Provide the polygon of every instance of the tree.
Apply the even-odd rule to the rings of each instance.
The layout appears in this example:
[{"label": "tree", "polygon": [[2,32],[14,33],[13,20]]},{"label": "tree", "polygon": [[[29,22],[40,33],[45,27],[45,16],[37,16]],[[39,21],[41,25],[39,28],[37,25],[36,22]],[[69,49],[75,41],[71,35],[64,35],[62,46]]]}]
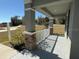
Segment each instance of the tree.
[{"label": "tree", "polygon": [[49,24],[49,18],[47,17],[38,17],[38,20],[36,20],[37,24],[40,25],[45,25],[47,28]]},{"label": "tree", "polygon": [[17,26],[21,24],[22,24],[22,20],[19,19],[18,16],[13,16],[15,17],[11,17],[11,22],[12,26]]},{"label": "tree", "polygon": [[3,27],[7,27],[7,23],[5,22],[2,23]]},{"label": "tree", "polygon": [[46,21],[44,22],[46,27],[48,27],[49,23],[49,18],[47,17],[46,16],[44,20]]}]

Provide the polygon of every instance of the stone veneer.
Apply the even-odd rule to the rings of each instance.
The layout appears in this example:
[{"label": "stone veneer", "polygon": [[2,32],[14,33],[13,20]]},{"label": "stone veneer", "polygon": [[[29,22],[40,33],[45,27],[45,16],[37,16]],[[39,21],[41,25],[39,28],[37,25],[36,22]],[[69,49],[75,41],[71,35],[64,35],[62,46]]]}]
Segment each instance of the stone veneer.
[{"label": "stone veneer", "polygon": [[25,47],[30,50],[35,49],[37,47],[36,40],[36,33],[34,32],[26,32],[26,31],[23,33],[25,37],[24,44],[25,42]]}]

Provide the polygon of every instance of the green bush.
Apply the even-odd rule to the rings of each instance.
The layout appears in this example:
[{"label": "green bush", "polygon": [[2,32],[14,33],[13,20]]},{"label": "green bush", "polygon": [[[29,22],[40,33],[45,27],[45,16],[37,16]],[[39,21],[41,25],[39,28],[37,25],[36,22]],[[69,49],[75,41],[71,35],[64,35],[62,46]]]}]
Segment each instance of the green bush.
[{"label": "green bush", "polygon": [[23,37],[22,30],[21,29],[17,29],[15,32],[15,33],[12,34],[12,38],[11,43],[14,45],[19,45],[24,43],[23,39],[24,41],[24,35]]}]

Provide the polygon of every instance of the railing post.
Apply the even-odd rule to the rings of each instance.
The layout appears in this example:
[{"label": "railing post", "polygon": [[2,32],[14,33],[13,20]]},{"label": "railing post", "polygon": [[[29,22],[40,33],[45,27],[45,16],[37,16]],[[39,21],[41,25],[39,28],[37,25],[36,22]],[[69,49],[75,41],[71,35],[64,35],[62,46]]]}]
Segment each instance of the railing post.
[{"label": "railing post", "polygon": [[11,34],[10,29],[10,25],[11,24],[7,23],[7,27],[8,37],[10,43],[11,41]]},{"label": "railing post", "polygon": [[50,34],[51,35],[53,35],[53,19],[55,18],[51,17],[48,19],[50,19],[49,22]]}]

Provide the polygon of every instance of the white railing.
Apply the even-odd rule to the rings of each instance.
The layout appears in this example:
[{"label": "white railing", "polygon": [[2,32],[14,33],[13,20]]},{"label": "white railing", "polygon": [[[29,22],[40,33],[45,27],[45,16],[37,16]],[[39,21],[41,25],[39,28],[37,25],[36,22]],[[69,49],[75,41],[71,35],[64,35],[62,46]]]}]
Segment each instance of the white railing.
[{"label": "white railing", "polygon": [[47,37],[49,36],[49,29],[43,29],[45,30],[41,30],[36,32],[36,36],[37,44],[39,43]]}]

